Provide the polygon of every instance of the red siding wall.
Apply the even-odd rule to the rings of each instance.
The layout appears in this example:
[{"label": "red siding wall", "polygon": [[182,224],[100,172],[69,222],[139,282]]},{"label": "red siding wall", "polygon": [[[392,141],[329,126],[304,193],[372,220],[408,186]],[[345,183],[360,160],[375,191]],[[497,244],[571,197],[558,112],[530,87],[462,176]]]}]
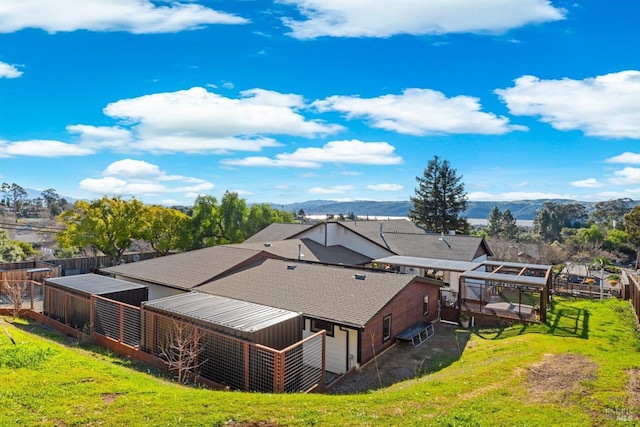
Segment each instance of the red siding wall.
[{"label": "red siding wall", "polygon": [[[377,355],[395,342],[394,336],[419,321],[431,321],[437,319],[437,312],[439,293],[439,286],[420,282],[416,280],[407,285],[395,298],[368,322],[361,336],[359,364],[363,364],[374,358],[374,348]],[[391,328],[391,338],[383,342],[383,318],[390,314],[392,315]],[[423,297],[429,295],[429,312],[428,316],[423,316]]]}]

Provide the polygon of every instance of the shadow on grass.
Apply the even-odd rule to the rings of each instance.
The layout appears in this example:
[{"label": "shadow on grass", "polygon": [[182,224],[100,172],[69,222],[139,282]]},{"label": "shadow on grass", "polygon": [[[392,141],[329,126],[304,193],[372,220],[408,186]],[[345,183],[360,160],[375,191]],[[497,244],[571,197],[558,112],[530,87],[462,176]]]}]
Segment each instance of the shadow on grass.
[{"label": "shadow on grass", "polygon": [[525,334],[534,333],[543,333],[552,335],[585,339],[589,339],[589,328],[590,312],[585,309],[576,307],[569,303],[552,301],[550,305],[550,310],[547,315],[547,321],[543,324],[528,323],[514,324],[501,324],[493,328],[482,328],[474,329],[472,332],[482,339],[492,340],[503,339]]}]

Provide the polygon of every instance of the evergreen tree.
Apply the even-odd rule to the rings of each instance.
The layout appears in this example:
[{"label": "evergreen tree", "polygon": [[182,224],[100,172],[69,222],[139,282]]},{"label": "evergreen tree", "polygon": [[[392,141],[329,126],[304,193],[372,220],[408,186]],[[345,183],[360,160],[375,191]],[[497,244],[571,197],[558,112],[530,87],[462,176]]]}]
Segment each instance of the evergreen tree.
[{"label": "evergreen tree", "polygon": [[433,232],[446,232],[453,230],[467,235],[470,228],[466,218],[459,216],[467,209],[467,201],[466,194],[462,180],[462,176],[458,176],[456,170],[452,168],[447,160],[441,160],[437,155],[429,162],[422,176],[415,177],[419,185],[415,190],[415,196],[410,199],[413,205],[409,212],[409,217],[419,225]]},{"label": "evergreen tree", "polygon": [[495,206],[490,213],[488,218],[487,235],[493,237],[500,235],[503,225],[502,226],[503,218],[503,214],[497,206]]},{"label": "evergreen tree", "polygon": [[501,224],[502,224],[501,236],[507,240],[515,240],[518,234],[518,229],[516,219],[512,214],[508,208],[502,214]]}]

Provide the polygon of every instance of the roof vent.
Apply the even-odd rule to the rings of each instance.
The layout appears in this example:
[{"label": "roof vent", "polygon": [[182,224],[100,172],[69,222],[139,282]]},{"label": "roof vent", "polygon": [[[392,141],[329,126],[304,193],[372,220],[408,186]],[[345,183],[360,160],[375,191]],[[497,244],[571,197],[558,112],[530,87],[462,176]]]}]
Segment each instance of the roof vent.
[{"label": "roof vent", "polygon": [[354,277],[356,280],[364,280],[366,279],[366,275],[364,274],[355,274]]},{"label": "roof vent", "polygon": [[264,243],[264,247],[271,247],[272,245],[273,244],[269,242],[265,242],[267,243]]},{"label": "roof vent", "polygon": [[295,270],[297,266],[295,265],[287,265],[287,270]]}]

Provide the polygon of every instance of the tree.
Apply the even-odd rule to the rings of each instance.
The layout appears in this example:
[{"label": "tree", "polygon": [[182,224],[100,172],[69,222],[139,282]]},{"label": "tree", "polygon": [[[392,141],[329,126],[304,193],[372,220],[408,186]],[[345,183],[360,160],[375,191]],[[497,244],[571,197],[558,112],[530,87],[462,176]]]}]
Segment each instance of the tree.
[{"label": "tree", "polygon": [[49,188],[49,189],[42,191],[41,195],[44,200],[46,208],[49,210],[51,216],[54,217],[62,213],[62,206],[63,208],[62,201],[63,201],[57,193],[53,188]]},{"label": "tree", "polygon": [[101,251],[108,256],[112,265],[118,263],[123,253],[130,245],[132,239],[141,237],[142,233],[144,205],[134,198],[130,200],[124,200],[119,197],[105,197],[91,202],[78,201],[74,204],[73,209],[66,211],[59,216],[60,221],[66,226],[66,230],[62,231],[56,237],[59,244],[64,247],[91,247]]},{"label": "tree", "polygon": [[502,228],[502,218],[503,220],[502,214],[500,210],[497,206],[495,206],[490,213],[488,218],[487,235],[493,237],[500,235]]},{"label": "tree", "polygon": [[501,235],[504,239],[509,240],[515,240],[517,237],[519,232],[516,218],[512,214],[509,209],[508,209],[503,212],[502,217],[502,231]]},{"label": "tree", "polygon": [[587,218],[586,208],[580,204],[563,204],[552,202],[545,202],[542,208],[538,210],[534,219],[534,232],[539,235],[546,242],[561,241],[561,231],[563,227],[578,228],[584,224]]},{"label": "tree", "polygon": [[456,170],[452,168],[447,160],[441,160],[437,155],[429,162],[422,176],[415,177],[419,185],[415,190],[415,196],[410,198],[413,205],[409,212],[410,219],[419,225],[433,232],[446,232],[453,230],[467,235],[470,228],[467,218],[459,216],[467,209],[467,201],[466,194],[462,180],[462,176],[458,176]]},{"label": "tree", "polygon": [[191,219],[191,240],[190,249],[198,249],[219,244],[221,236],[221,231],[219,228],[219,208],[217,199],[213,196],[209,195],[205,195],[197,197],[194,203],[193,212]]},{"label": "tree", "polygon": [[28,194],[25,189],[16,183],[12,183],[9,189],[9,198],[10,206],[13,206],[13,211],[17,214],[22,210],[23,203],[26,198]]},{"label": "tree", "polygon": [[245,200],[239,197],[238,193],[226,191],[222,198],[218,217],[220,222],[219,227],[221,230],[223,238],[221,244],[236,243],[240,243],[246,239],[245,226],[249,211]]},{"label": "tree", "polygon": [[141,238],[148,242],[154,250],[163,255],[165,255],[174,250],[186,250],[189,246],[189,236],[190,218],[180,211],[162,206],[153,205],[151,206],[145,206],[143,210],[143,223],[141,233]]},{"label": "tree", "polygon": [[601,227],[604,230],[617,229],[622,230],[624,227],[623,222],[623,218],[631,209],[632,200],[628,198],[623,198],[596,203],[593,211],[589,215],[589,221],[594,223]]},{"label": "tree", "polygon": [[636,205],[633,209],[624,216],[624,222],[625,230],[629,236],[629,241],[636,249],[636,269],[640,269],[640,205]]},{"label": "tree", "polygon": [[[21,261],[26,259],[27,255],[24,251],[21,244],[18,242],[11,240],[7,231],[3,229],[0,229],[0,262],[14,262]],[[26,246],[29,247],[28,243]],[[34,250],[31,248],[32,252]]]},{"label": "tree", "polygon": [[5,206],[10,206],[9,197],[10,184],[3,182],[0,187],[0,192],[2,192],[2,204],[7,205]]}]

